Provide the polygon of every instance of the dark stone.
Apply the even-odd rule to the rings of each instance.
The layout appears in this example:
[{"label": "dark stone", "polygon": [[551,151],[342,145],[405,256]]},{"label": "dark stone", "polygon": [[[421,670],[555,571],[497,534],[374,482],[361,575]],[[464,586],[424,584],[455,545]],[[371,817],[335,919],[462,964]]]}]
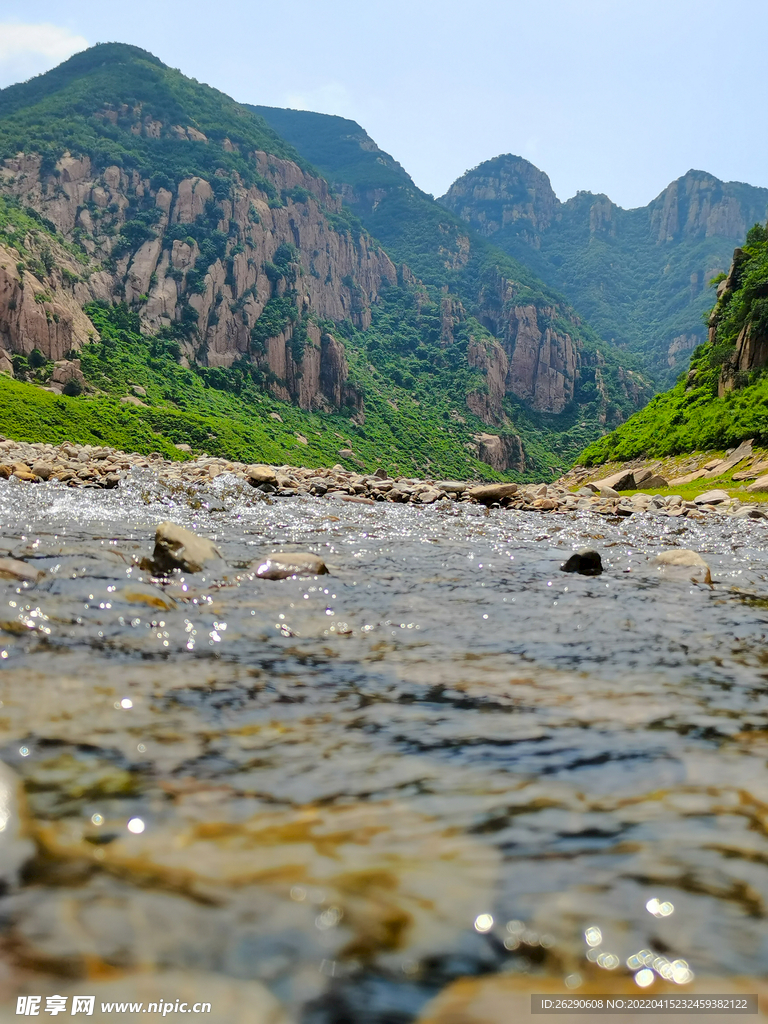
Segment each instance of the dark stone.
[{"label": "dark stone", "polygon": [[585,548],[573,554],[566,562],[561,565],[561,570],[565,572],[576,572],[584,575],[593,576],[602,574],[603,568],[600,554],[596,550]]}]

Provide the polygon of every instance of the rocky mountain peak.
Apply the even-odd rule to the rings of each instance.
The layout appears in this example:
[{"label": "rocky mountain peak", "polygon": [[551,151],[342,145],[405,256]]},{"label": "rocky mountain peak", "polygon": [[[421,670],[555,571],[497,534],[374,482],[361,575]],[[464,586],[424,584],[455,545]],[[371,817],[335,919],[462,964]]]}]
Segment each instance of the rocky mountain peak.
[{"label": "rocky mountain peak", "polygon": [[668,243],[683,239],[697,239],[718,236],[739,241],[753,223],[765,221],[768,204],[768,190],[754,188],[738,182],[724,182],[705,171],[692,169],[668,185],[649,206],[651,232],[658,243]]},{"label": "rocky mountain peak", "polygon": [[533,240],[552,223],[561,205],[553,190],[548,176],[524,158],[510,154],[504,154],[481,164],[466,173],[455,182],[439,202],[472,225],[478,232],[488,237],[509,226],[517,226]]}]

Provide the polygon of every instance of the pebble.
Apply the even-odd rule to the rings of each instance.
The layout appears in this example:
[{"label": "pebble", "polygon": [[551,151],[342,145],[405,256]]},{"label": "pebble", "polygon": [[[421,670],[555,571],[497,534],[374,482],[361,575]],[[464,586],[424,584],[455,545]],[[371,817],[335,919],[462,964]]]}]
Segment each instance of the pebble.
[{"label": "pebble", "polygon": [[[596,483],[584,481],[578,467],[560,480],[550,484],[480,483],[476,481],[424,480],[399,476],[391,479],[381,467],[371,474],[351,471],[338,464],[328,469],[244,463],[206,455],[184,461],[172,461],[157,453],[146,456],[90,445],[29,443],[0,439],[0,478],[36,483],[46,480],[70,487],[113,489],[134,469],[153,469],[160,483],[185,485],[208,481],[227,473],[249,484],[261,493],[281,497],[305,494],[362,504],[381,502],[412,503],[418,506],[449,502],[477,503],[492,507],[551,514],[580,510],[603,516],[631,516],[634,512],[698,519],[714,513],[744,519],[768,519],[768,508],[731,498],[725,491],[713,491],[697,496],[693,502],[674,496],[638,494],[623,497],[612,485],[615,480],[621,484],[628,474],[618,474]],[[643,487],[660,486],[667,481],[651,473],[641,479]],[[186,453],[191,446],[177,443],[176,449]],[[583,484],[575,494],[569,489],[577,483]]]},{"label": "pebble", "polygon": [[292,552],[278,552],[269,556],[264,560],[252,564],[258,578],[273,580],[285,579],[294,576],[314,576],[327,574],[329,570],[323,560],[318,556],[310,553]]}]

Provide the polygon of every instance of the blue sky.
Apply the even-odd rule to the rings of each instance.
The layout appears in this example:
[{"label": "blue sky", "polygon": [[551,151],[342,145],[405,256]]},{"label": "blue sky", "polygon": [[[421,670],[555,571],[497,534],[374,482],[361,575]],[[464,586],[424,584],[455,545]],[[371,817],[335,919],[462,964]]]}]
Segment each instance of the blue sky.
[{"label": "blue sky", "polygon": [[644,205],[691,166],[724,178],[768,186],[768,138],[765,131],[768,85],[762,52],[768,33],[768,4],[763,0],[557,0],[480,0],[476,3],[423,0],[331,0],[172,2],[133,0],[128,6],[81,0],[74,4],[4,0],[0,17],[0,87],[54,67],[73,52],[98,41],[125,41],[144,47],[169,64],[244,101],[338,113],[359,121],[380,146],[397,157],[422,188],[438,196],[467,168],[505,151],[525,156],[547,173],[562,200],[581,190],[604,192],[624,207]]}]

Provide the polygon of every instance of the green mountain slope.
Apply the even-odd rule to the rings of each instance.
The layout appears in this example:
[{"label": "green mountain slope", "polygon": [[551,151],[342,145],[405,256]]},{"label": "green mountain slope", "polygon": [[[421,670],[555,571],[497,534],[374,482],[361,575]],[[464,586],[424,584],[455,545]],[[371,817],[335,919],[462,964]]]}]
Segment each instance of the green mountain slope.
[{"label": "green mountain slope", "polygon": [[[502,479],[473,454],[471,425],[452,421],[450,400],[418,401],[411,389],[392,385],[382,397],[360,352],[352,351],[356,378],[370,393],[364,425],[341,413],[319,414],[305,411],[269,396],[246,364],[228,368],[186,367],[179,365],[173,341],[141,334],[138,314],[125,307],[94,304],[85,307],[101,339],[83,348],[80,363],[88,390],[79,397],[58,396],[30,383],[49,383],[53,364],[34,358],[14,357],[19,381],[0,374],[0,433],[18,440],[104,444],[144,454],[157,450],[170,457],[182,458],[174,443],[189,443],[194,450],[248,462],[325,466],[341,463],[354,471],[384,468],[393,475]],[[124,395],[134,395],[134,387],[143,395],[138,404],[126,404]]]},{"label": "green mountain slope", "polygon": [[[44,170],[52,170],[65,151],[90,157],[97,166],[131,167],[147,178],[159,172],[177,181],[194,174],[209,175],[219,169],[236,170],[249,181],[255,168],[247,153],[258,149],[306,165],[298,153],[262,120],[220,91],[197,82],[168,67],[147,51],[123,43],[99,44],[77,54],[53,70],[31,80],[0,90],[0,159],[22,152],[42,154]],[[207,145],[180,146],[180,129],[191,127],[205,136]],[[136,122],[142,123],[144,131],[135,131]]]},{"label": "green mountain slope", "polygon": [[[555,456],[534,444],[524,457],[513,431],[501,425],[484,441],[485,424],[466,405],[467,393],[483,388],[483,374],[466,361],[470,334],[486,340],[487,331],[469,316],[457,317],[448,337],[442,331],[441,309],[416,281],[400,282],[389,258],[302,157],[258,117],[224,95],[190,80],[134,47],[112,44],[87,51],[32,82],[0,92],[0,338],[0,368],[13,368],[17,382],[1,378],[0,431],[18,438],[71,430],[73,439],[101,439],[141,450],[182,440],[221,454],[318,465],[338,462],[420,475],[499,478],[509,473],[540,476]],[[83,394],[50,395],[37,386],[57,387],[54,359],[80,358]],[[132,387],[144,387],[146,408],[138,412],[119,399],[134,399]],[[118,303],[117,334],[103,303]]]},{"label": "green mountain slope", "polygon": [[768,442],[768,231],[756,224],[748,233],[746,244],[735,251],[729,274],[718,284],[718,300],[709,318],[708,341],[695,350],[689,372],[682,374],[672,389],[655,397],[647,406],[615,431],[593,443],[583,452],[578,461],[590,465],[616,459],[623,460],[644,456],[660,456],[696,450],[731,447],[748,438],[764,443]]},{"label": "green mountain slope", "polygon": [[[334,424],[306,430],[303,459],[336,458],[322,438],[334,436],[369,464],[384,456],[413,472],[440,475],[546,474],[559,471],[587,442],[640,407],[650,389],[637,368],[602,343],[557,293],[414,187],[406,172],[348,121],[301,115],[313,145],[296,147],[286,111],[279,126],[217,91],[187,78],[136,47],[105,43],[76,56],[44,76],[0,92],[0,332],[11,352],[0,359],[22,377],[61,386],[48,363],[81,354],[85,394],[73,400],[88,404],[131,387],[117,365],[100,377],[91,356],[106,325],[93,302],[124,305],[142,327],[123,336],[121,359],[153,382],[160,350],[176,364],[171,392],[151,390],[152,404],[187,419],[216,390],[231,397],[233,419],[263,421],[254,437],[280,421],[262,410],[283,402],[284,422]],[[37,220],[23,239],[10,212]],[[342,194],[336,194],[315,166],[319,165]]]},{"label": "green mountain slope", "polygon": [[692,170],[669,186],[649,206],[624,211],[605,196],[581,192],[563,204],[557,199],[545,174],[520,157],[504,155],[485,162],[459,178],[439,202],[513,256],[529,265],[540,277],[565,295],[601,335],[620,348],[640,354],[659,383],[670,383],[686,364],[691,351],[707,337],[701,319],[710,301],[706,286],[709,280],[728,267],[731,251],[753,223],[765,220],[768,209],[768,190],[736,182],[725,183],[704,172]]},{"label": "green mountain slope", "polygon": [[[495,338],[509,364],[495,416],[510,422],[526,443],[554,453],[553,467],[571,459],[580,440],[624,419],[651,395],[650,383],[639,373],[640,360],[614,352],[574,311],[559,292],[544,284],[530,269],[478,234],[416,187],[400,165],[380,149],[357,123],[343,118],[311,112],[257,106],[251,107],[325,175],[371,234],[377,238],[395,261],[402,263],[429,288],[431,297],[446,304],[451,295]],[[563,344],[549,346],[549,336],[573,340],[577,355],[570,361]],[[520,329],[519,310],[533,310],[530,336]],[[563,375],[554,388],[550,384],[556,374]]]}]

